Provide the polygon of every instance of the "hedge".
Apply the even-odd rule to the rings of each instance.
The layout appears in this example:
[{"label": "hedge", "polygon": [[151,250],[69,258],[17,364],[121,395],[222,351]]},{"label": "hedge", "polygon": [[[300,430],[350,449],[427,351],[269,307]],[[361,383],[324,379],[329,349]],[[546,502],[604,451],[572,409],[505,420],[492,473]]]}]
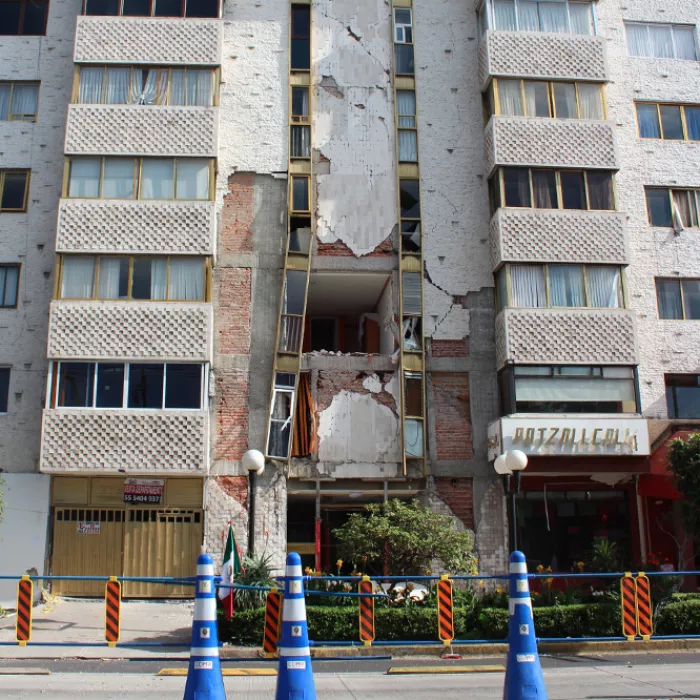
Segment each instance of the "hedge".
[{"label": "hedge", "polygon": [[[684,596],[692,596],[692,594],[675,594],[671,602],[662,607],[657,616],[654,633],[658,635],[700,634],[700,598]],[[680,595],[685,597],[679,599]]]}]

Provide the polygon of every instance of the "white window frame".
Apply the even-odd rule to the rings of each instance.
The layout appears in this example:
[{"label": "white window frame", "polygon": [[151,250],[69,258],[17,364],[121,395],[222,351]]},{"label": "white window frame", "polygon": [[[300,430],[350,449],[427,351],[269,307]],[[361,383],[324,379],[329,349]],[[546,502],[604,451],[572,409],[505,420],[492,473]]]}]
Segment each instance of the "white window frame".
[{"label": "white window frame", "polygon": [[[495,22],[493,8],[493,0],[486,0],[486,30],[492,30],[499,31],[495,26]],[[569,6],[572,2],[575,4],[582,4],[588,0],[555,0],[558,2],[563,2],[566,4],[567,16],[568,34],[572,34],[571,29],[571,19]],[[592,36],[598,36],[598,28],[596,8],[596,2],[588,2],[591,7],[593,30]],[[514,4],[516,31],[530,31],[520,29],[519,20],[519,0],[513,0]],[[536,2],[546,2],[546,0],[530,0]],[[574,36],[590,36],[584,35],[574,34]],[[550,32],[542,32],[548,34]]]},{"label": "white window frame", "polygon": [[[690,59],[682,59],[677,56],[677,48],[674,29],[677,27],[689,27],[693,29],[693,33],[695,56],[694,61],[698,62],[698,48],[697,25],[679,23],[657,22],[631,21],[625,21],[625,39],[627,42],[627,29],[629,25],[641,26],[645,27],[649,44],[651,47],[650,26],[661,26],[670,28],[673,48],[674,56],[665,60],[686,60]],[[629,52],[629,42],[627,45],[628,51],[628,55],[633,58],[649,58],[655,60],[664,60],[662,58],[654,56],[638,55]]]},{"label": "white window frame", "polygon": [[[394,23],[394,44],[413,44],[412,28],[412,9],[407,7],[394,7],[393,19]],[[404,11],[409,13],[410,18],[410,22],[409,24],[397,22],[396,17],[398,11]],[[406,31],[407,27],[410,32],[410,40],[406,40]]]},{"label": "white window frame", "polygon": [[[270,404],[268,419],[268,428],[265,446],[265,453],[269,458],[288,459],[292,448],[293,436],[293,423],[295,410],[296,390],[296,385],[298,380],[298,376],[292,373],[275,370],[273,380],[274,382],[272,400]],[[287,455],[273,455],[268,453],[273,423],[283,425],[283,431],[285,423],[290,431]],[[290,415],[284,419],[273,417],[273,413],[277,396],[285,394],[289,395],[290,399]],[[276,374],[292,374],[295,378],[295,386],[291,387],[284,385],[277,385]]]}]

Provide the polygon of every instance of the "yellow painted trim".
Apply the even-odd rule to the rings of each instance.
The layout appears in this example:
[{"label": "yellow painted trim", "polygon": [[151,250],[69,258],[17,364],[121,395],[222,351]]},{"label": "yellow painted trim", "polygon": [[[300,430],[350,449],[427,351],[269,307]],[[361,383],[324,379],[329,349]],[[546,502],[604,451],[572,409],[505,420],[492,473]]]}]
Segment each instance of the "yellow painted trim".
[{"label": "yellow painted trim", "polygon": [[[249,676],[277,676],[277,670],[272,668],[238,668],[234,669],[221,669],[222,676],[232,677]],[[188,668],[163,668],[155,675],[160,676],[176,676],[180,677],[188,675]]]},{"label": "yellow painted trim", "polygon": [[455,665],[453,666],[404,666],[390,667],[387,672],[388,675],[411,674],[452,674],[475,673],[502,673],[506,670],[504,666],[500,665],[459,666]]}]

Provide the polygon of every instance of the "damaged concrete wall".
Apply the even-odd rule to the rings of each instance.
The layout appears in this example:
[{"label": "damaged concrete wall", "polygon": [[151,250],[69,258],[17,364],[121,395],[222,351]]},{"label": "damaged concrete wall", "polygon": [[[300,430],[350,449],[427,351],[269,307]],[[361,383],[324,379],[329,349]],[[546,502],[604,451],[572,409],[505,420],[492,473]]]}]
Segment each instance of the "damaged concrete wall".
[{"label": "damaged concrete wall", "polygon": [[359,11],[357,4],[348,0],[319,0],[312,5],[312,64],[315,83],[313,113],[313,147],[327,162],[327,173],[315,175],[318,240],[325,244],[341,241],[357,256],[369,254],[389,237],[398,220],[395,163],[394,110],[391,82],[391,19],[389,6],[380,0],[367,0]]},{"label": "damaged concrete wall", "polygon": [[398,285],[395,286],[395,279],[396,275],[392,275],[383,292],[378,302],[377,307],[378,322],[380,327],[380,354],[385,355],[391,355],[396,347],[395,338],[392,328],[392,318],[397,312],[398,302],[397,298],[398,294],[394,294],[394,289],[398,290]]}]

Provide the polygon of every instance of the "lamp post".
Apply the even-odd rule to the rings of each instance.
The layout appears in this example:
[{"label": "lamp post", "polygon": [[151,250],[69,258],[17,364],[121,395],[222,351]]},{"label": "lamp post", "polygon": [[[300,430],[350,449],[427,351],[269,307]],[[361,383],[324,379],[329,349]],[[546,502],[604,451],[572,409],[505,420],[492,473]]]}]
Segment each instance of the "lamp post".
[{"label": "lamp post", "polygon": [[250,449],[242,456],[242,462],[243,468],[248,472],[248,557],[252,556],[254,552],[255,514],[255,475],[263,475],[265,464],[265,456],[259,451],[254,449]]},{"label": "lamp post", "polygon": [[[516,494],[520,491],[521,472],[526,468],[528,461],[527,455],[519,450],[512,450],[504,453],[497,457],[494,462],[494,468],[497,474],[501,476],[503,481],[504,493],[510,497],[510,515],[509,519],[511,528],[511,551],[516,551],[518,548],[517,533]],[[514,476],[513,483],[511,483],[511,476]]]}]

